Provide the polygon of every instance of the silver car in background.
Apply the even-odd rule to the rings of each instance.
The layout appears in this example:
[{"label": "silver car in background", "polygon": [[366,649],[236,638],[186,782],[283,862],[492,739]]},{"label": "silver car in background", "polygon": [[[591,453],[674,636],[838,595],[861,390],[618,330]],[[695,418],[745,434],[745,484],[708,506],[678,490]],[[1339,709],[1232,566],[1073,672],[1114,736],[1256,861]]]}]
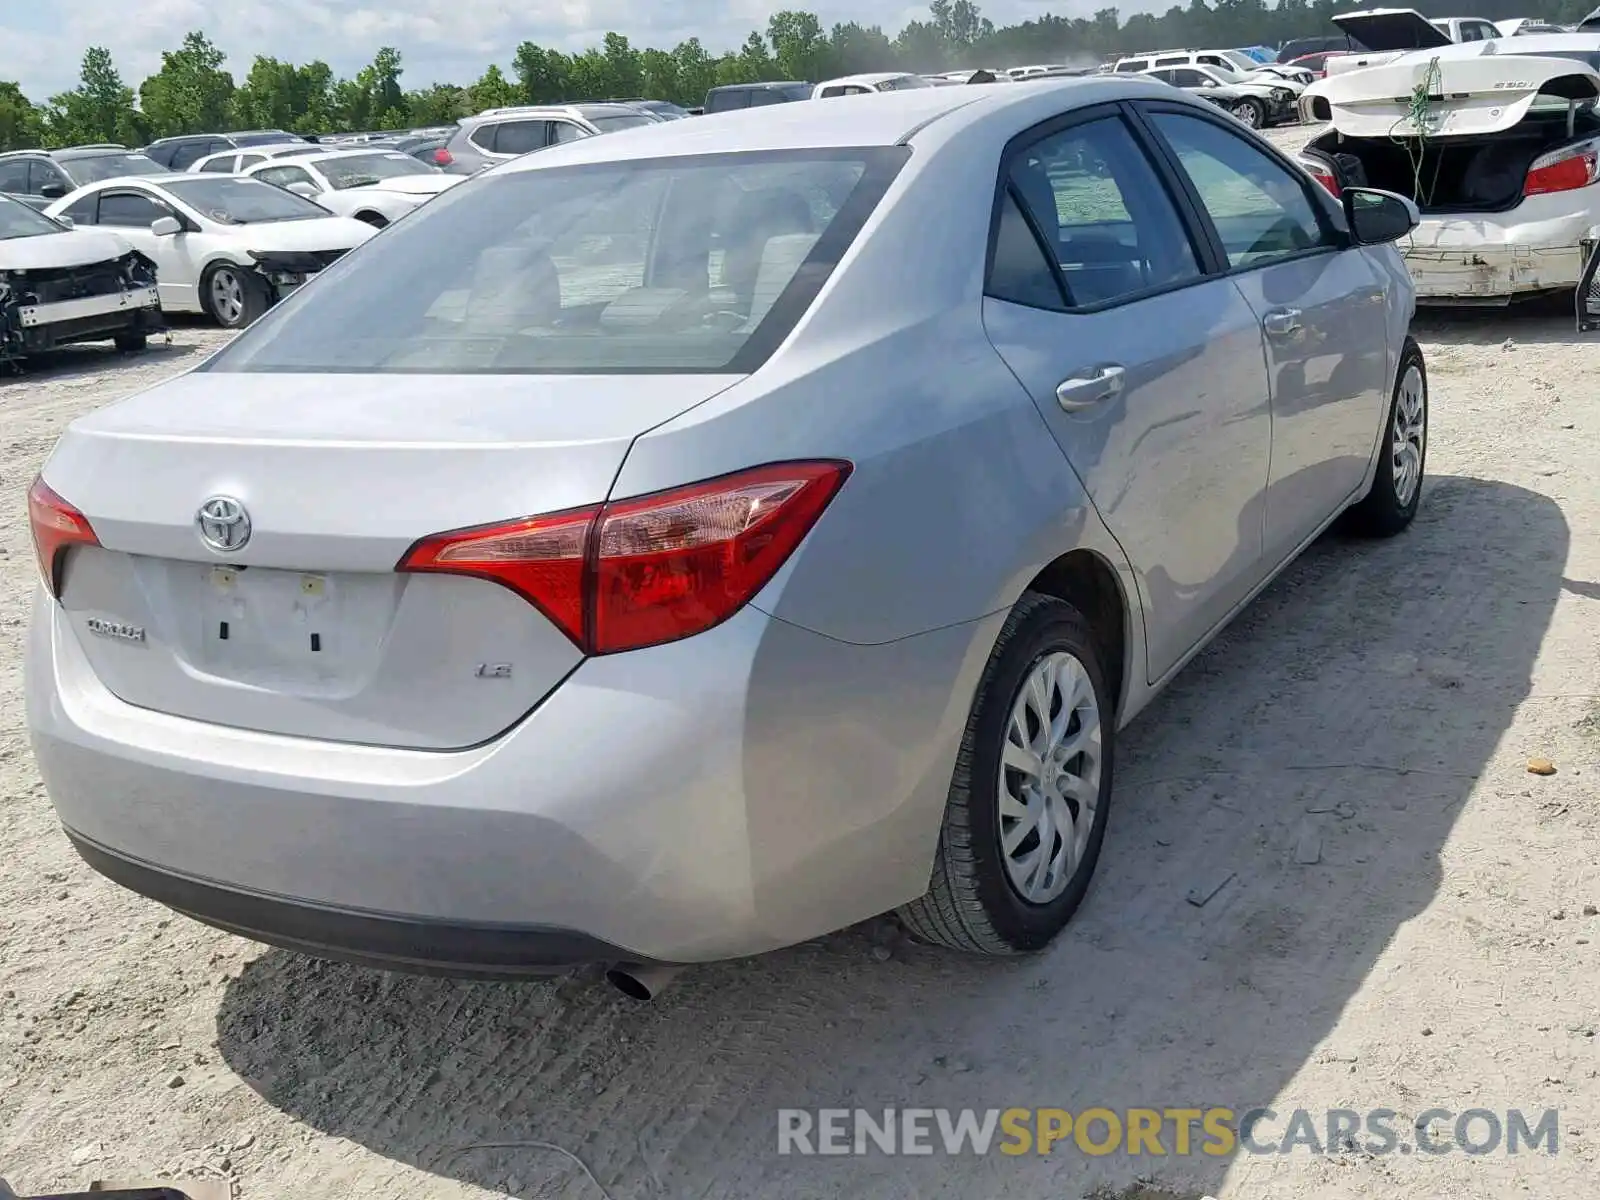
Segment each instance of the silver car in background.
[{"label": "silver car in background", "polygon": [[337,263],[197,369],[72,423],[29,496],[42,574],[27,653],[28,719],[37,758],[64,827],[85,859],[113,879],[195,917],[273,944],[404,969],[515,975],[587,961],[675,965],[771,951],[895,908],[921,937],[969,951],[1003,955],[1044,947],[1083,900],[1107,830],[1117,731],[1288,562],[1342,514],[1367,534],[1397,534],[1418,510],[1426,444],[1427,394],[1407,275],[1392,245],[1417,219],[1406,200],[1351,188],[1336,202],[1292,162],[1213,107],[1152,82],[1106,76],[1019,88],[933,88],[666,123],[555,147],[461,184]]}]

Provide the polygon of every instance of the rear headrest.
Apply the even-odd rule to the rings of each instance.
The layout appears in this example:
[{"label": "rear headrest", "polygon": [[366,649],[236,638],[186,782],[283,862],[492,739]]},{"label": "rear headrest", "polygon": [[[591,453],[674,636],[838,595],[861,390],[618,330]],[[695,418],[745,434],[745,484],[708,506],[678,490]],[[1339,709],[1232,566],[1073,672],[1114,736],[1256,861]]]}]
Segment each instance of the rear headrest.
[{"label": "rear headrest", "polygon": [[1042,163],[1035,159],[1024,158],[1018,160],[1012,171],[1012,178],[1035,220],[1039,222],[1046,237],[1053,240],[1059,237],[1060,223],[1054,188]]},{"label": "rear headrest", "polygon": [[755,280],[748,319],[743,328],[752,331],[765,317],[781,294],[806,260],[818,240],[819,234],[788,234],[771,238],[766,243]]},{"label": "rear headrest", "polygon": [[509,331],[524,327],[549,324],[560,312],[562,299],[559,276],[549,255],[541,248],[510,246],[483,251],[475,264],[465,316],[470,325],[485,329]]}]

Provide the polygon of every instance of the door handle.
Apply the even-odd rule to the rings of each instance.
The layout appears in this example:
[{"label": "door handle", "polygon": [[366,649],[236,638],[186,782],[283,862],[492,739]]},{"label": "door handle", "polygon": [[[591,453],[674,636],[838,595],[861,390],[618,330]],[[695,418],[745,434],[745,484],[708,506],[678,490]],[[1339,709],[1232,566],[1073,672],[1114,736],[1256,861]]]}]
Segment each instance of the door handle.
[{"label": "door handle", "polygon": [[1056,389],[1056,396],[1059,406],[1067,412],[1082,410],[1119,395],[1125,387],[1126,369],[1118,364],[1103,364],[1092,369],[1085,375],[1072,377],[1062,382]]},{"label": "door handle", "polygon": [[1301,310],[1292,308],[1282,308],[1267,313],[1262,322],[1265,332],[1271,336],[1280,337],[1289,335],[1301,329]]}]

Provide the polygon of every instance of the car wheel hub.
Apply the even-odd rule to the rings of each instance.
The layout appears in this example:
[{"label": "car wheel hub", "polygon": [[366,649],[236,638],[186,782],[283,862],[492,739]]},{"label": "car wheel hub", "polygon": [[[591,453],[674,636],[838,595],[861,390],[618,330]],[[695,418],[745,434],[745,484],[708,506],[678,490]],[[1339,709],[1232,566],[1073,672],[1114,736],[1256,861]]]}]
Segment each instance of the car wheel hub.
[{"label": "car wheel hub", "polygon": [[1395,498],[1401,509],[1410,504],[1420,484],[1426,440],[1426,389],[1420,369],[1412,363],[1402,375],[1396,401],[1391,446],[1391,460]]},{"label": "car wheel hub", "polygon": [[243,311],[244,302],[242,285],[234,273],[229,271],[220,271],[213,278],[211,287],[213,304],[217,317],[225,323],[232,324],[238,321]]},{"label": "car wheel hub", "polygon": [[1098,809],[1102,759],[1102,723],[1092,683],[1080,659],[1067,652],[1052,652],[1035,662],[1020,686],[1006,724],[998,790],[1000,844],[1008,881],[1021,899],[1031,904],[1045,905],[1064,893],[1085,853]]}]

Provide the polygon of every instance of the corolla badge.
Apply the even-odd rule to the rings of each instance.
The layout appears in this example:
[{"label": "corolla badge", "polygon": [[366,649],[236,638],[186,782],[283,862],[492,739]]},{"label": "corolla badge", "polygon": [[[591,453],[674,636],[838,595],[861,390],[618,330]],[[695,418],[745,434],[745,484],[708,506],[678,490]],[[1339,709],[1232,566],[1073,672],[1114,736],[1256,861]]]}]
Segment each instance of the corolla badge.
[{"label": "corolla badge", "polygon": [[250,540],[252,529],[249,515],[241,502],[232,497],[219,495],[207,499],[200,507],[196,515],[196,525],[205,544],[216,552],[229,553],[242,549]]}]

